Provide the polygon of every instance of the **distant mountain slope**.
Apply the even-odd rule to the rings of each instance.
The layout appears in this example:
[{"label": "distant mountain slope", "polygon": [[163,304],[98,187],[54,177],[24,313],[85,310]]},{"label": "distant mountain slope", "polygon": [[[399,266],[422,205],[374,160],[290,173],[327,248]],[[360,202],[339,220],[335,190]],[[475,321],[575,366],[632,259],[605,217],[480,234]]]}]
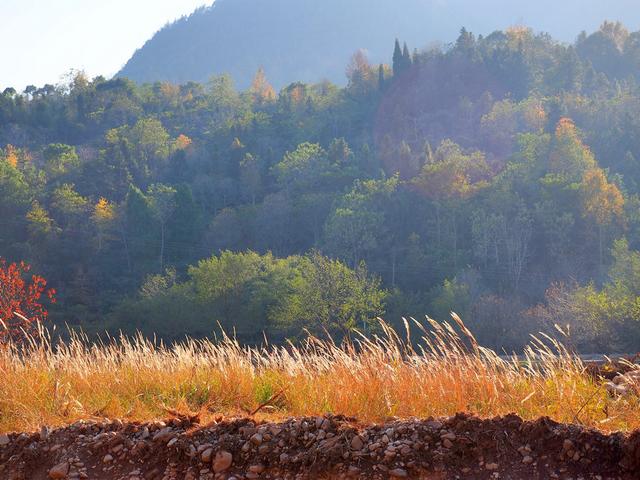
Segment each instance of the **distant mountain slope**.
[{"label": "distant mountain slope", "polygon": [[388,62],[395,37],[406,40],[411,48],[421,48],[434,41],[447,42],[453,41],[462,25],[476,33],[487,34],[514,24],[523,24],[548,33],[564,41],[573,41],[581,30],[593,31],[605,19],[623,21],[630,29],[637,30],[640,26],[640,11],[637,0],[604,1],[600,0],[439,0],[218,0],[210,7],[201,9],[165,27],[137,51],[118,74],[140,82],[163,80],[175,82],[205,81],[214,74],[231,73],[239,88],[247,88],[258,67],[263,66],[271,83],[277,88],[297,80],[311,82],[327,79],[344,84],[344,73],[350,54],[361,48],[366,50],[372,62]]}]

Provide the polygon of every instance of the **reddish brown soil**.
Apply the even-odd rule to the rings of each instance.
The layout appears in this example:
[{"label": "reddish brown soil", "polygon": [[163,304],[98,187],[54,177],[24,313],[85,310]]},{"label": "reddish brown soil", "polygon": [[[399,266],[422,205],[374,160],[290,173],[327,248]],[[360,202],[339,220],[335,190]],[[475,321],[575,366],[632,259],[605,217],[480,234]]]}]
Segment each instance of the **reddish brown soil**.
[{"label": "reddish brown soil", "polygon": [[0,436],[0,478],[10,480],[35,480],[51,478],[134,479],[279,479],[354,478],[379,479],[398,478],[445,479],[465,478],[474,479],[640,479],[640,433],[607,435],[577,426],[558,424],[547,418],[526,422],[514,415],[486,420],[460,414],[454,417],[441,419],[391,421],[381,425],[361,425],[355,420],[337,416],[297,418],[281,423],[256,423],[250,419],[227,420],[206,426],[197,426],[196,419],[180,418],[148,424],[114,422],[106,423],[77,423],[67,428],[49,432]]}]

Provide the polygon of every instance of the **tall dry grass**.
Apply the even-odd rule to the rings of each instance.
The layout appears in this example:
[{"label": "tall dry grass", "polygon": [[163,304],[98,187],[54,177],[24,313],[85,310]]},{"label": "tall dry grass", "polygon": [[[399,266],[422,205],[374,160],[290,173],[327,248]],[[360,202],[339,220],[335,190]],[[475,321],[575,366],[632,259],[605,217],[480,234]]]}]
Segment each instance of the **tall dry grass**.
[{"label": "tall dry grass", "polygon": [[191,340],[167,347],[140,337],[111,339],[100,344],[92,344],[83,335],[73,334],[67,342],[53,342],[44,331],[42,340],[0,347],[0,431],[36,430],[42,425],[60,426],[84,418],[106,417],[136,420],[148,420],[165,417],[167,409],[201,413],[202,417],[245,414],[267,404],[257,415],[277,417],[331,412],[354,416],[364,421],[379,421],[389,417],[413,417],[444,416],[463,411],[485,416],[516,413],[528,419],[546,415],[563,422],[581,423],[608,431],[640,428],[640,400],[633,396],[612,398],[600,382],[587,375],[583,363],[556,341],[545,336],[533,340],[522,358],[503,359],[495,352],[479,345],[455,315],[455,323],[414,322],[411,330],[420,332],[420,342],[408,340],[409,327],[402,336],[382,322],[383,335],[371,337],[357,336],[350,345],[341,345],[311,337],[300,346],[248,348],[225,336],[221,341]]}]

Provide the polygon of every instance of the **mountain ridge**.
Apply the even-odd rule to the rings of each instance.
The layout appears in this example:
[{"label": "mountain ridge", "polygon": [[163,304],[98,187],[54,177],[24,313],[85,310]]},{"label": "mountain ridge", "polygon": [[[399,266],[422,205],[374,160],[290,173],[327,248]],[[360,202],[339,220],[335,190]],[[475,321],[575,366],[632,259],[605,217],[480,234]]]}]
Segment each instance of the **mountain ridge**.
[{"label": "mountain ridge", "polygon": [[[604,20],[621,20],[633,30],[640,28],[640,9],[634,9],[634,0],[622,0],[604,5],[596,0],[568,0],[559,5],[549,0],[532,3],[501,0],[486,0],[479,6],[466,0],[326,0],[320,3],[313,0],[218,0],[210,6],[200,8],[191,14],[163,27],[136,52],[116,76],[129,78],[140,83],[163,81],[178,83],[207,80],[214,75],[229,73],[241,89],[247,88],[258,68],[264,67],[271,83],[280,88],[294,81],[315,82],[325,79],[344,84],[346,80],[344,73],[350,54],[360,49],[365,50],[373,63],[387,62],[395,37],[406,40],[411,48],[422,48],[434,42],[448,43],[454,40],[462,26],[475,33],[486,35],[514,24],[524,24],[538,31],[544,31],[565,42],[572,42],[582,30],[594,31]],[[568,25],[567,18],[575,18]]]}]

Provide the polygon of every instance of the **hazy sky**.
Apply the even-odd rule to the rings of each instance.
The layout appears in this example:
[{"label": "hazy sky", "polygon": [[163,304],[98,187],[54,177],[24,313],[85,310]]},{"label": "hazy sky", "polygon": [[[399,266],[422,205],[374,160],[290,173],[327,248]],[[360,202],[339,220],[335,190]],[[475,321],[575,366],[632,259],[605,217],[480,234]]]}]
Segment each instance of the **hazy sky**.
[{"label": "hazy sky", "polygon": [[58,83],[63,75],[71,69],[83,69],[91,76],[101,75],[110,76],[116,73],[139,47],[166,23],[191,12],[199,6],[213,3],[213,0],[0,0],[0,91],[10,86],[20,90],[30,84],[41,86],[47,83]]}]

